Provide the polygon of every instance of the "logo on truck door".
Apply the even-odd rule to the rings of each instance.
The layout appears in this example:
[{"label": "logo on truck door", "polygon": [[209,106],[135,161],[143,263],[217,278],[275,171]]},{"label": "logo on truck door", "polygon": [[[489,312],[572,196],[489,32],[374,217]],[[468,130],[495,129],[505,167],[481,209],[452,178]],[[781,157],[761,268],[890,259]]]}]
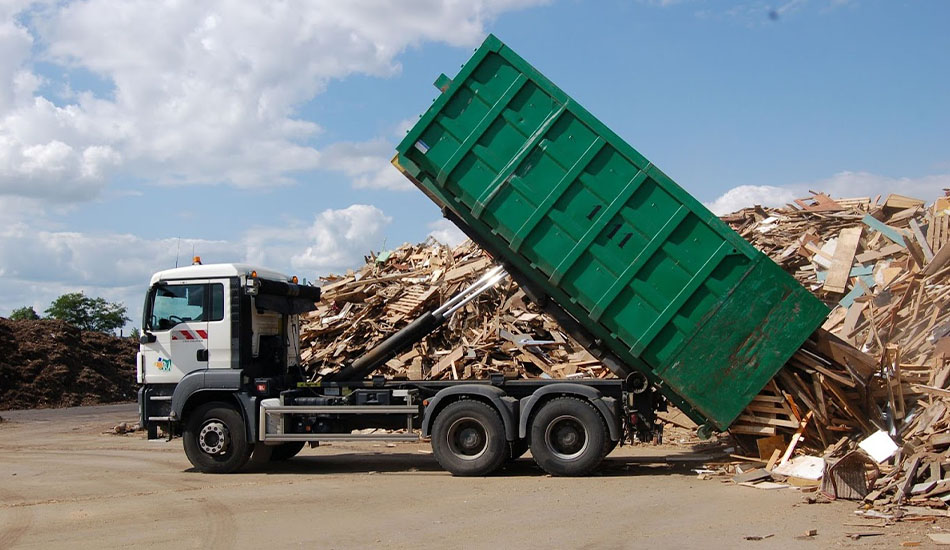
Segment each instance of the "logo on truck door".
[{"label": "logo on truck door", "polygon": [[158,357],[154,365],[159,371],[167,372],[171,370],[171,366],[172,362],[171,359],[163,359],[162,357]]},{"label": "logo on truck door", "polygon": [[198,341],[207,340],[207,331],[203,330],[176,330],[172,332],[172,340],[193,341]]}]

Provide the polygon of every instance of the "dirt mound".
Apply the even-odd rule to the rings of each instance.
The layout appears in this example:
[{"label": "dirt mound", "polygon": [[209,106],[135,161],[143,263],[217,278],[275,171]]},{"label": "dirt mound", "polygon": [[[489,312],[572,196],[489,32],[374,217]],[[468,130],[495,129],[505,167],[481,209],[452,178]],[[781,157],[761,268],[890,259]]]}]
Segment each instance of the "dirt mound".
[{"label": "dirt mound", "polygon": [[135,356],[138,346],[133,340],[90,331],[83,331],[64,322],[52,320],[16,321],[0,318],[0,410],[87,405],[134,400],[138,389],[135,380]]}]

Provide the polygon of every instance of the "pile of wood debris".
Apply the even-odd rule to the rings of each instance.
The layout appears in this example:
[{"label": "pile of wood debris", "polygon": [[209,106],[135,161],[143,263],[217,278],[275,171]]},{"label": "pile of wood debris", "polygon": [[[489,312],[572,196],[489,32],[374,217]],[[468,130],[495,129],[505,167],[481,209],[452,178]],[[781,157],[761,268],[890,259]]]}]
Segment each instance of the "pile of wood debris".
[{"label": "pile of wood debris", "polygon": [[[302,356],[305,365],[315,378],[334,372],[412,321],[422,313],[445,301],[477,280],[494,262],[470,241],[453,250],[433,240],[417,245],[404,245],[394,250],[366,257],[366,263],[359,271],[323,279],[320,308],[306,316],[301,332]],[[546,378],[605,377],[613,375],[578,344],[560,330],[556,322],[529,302],[514,282],[506,280],[466,305],[444,325],[386,364],[377,373],[393,379],[435,380],[446,379],[484,379],[493,374],[519,378]]]},{"label": "pile of wood debris", "polygon": [[[887,507],[927,504],[945,507],[943,498],[950,500],[950,476],[944,480],[944,456],[950,448],[950,367],[945,357],[950,353],[950,284],[950,199],[940,198],[928,207],[924,201],[896,195],[881,198],[836,199],[819,193],[783,208],[748,208],[722,218],[833,309],[827,320],[742,414],[729,431],[755,448],[769,477],[784,479],[781,471],[795,470],[797,459],[819,458],[840,477],[859,469],[867,487],[849,494],[869,498],[885,516],[896,514]],[[453,250],[432,240],[367,257],[360,270],[324,279],[321,307],[307,316],[302,330],[303,360],[314,380],[331,373],[474,281],[492,264],[491,259],[469,241]],[[515,283],[507,281],[468,304],[445,325],[387,363],[378,373],[397,379],[484,379],[495,373],[520,378],[609,377],[613,375],[525,298]],[[857,443],[882,434],[897,445],[888,457],[870,464]]]},{"label": "pile of wood debris", "polygon": [[[780,462],[789,462],[795,442],[804,435],[807,449],[821,453],[827,465],[854,456],[858,442],[864,440],[862,448],[880,453],[881,462],[850,458],[853,468],[869,475],[867,487],[857,495],[874,504],[877,517],[898,518],[902,515],[947,515],[946,511],[928,512],[919,505],[946,508],[950,497],[947,454],[950,449],[950,365],[946,359],[950,349],[950,285],[947,280],[950,269],[950,198],[940,197],[929,206],[922,200],[896,195],[881,198],[835,199],[818,192],[783,208],[748,208],[722,218],[834,309],[822,327],[831,335],[813,337],[733,425],[734,432],[771,436],[757,440],[761,459],[774,458],[767,471],[775,468],[774,449],[784,447]],[[825,349],[841,341],[863,350],[861,355],[837,346],[837,364],[830,364],[810,352],[824,340]]]}]

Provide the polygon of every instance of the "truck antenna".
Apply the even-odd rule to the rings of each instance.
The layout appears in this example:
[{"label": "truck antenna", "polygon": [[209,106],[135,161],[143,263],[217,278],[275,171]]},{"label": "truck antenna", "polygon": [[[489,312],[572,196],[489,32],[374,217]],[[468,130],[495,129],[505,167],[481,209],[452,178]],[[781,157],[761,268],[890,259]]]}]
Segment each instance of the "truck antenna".
[{"label": "truck antenna", "polygon": [[178,267],[180,251],[180,248],[181,240],[179,235],[178,239],[176,253],[176,257],[175,268],[177,268]]}]

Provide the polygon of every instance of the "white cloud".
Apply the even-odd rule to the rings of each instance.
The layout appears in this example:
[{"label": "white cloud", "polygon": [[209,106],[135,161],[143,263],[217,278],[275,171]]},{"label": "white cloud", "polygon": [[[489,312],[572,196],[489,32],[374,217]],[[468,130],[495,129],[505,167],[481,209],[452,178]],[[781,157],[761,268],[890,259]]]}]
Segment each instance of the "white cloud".
[{"label": "white cloud", "polygon": [[446,219],[440,219],[431,223],[427,226],[430,231],[429,236],[442,243],[454,248],[463,242],[468,238],[456,225]]},{"label": "white cloud", "polygon": [[750,185],[743,185],[731,189],[713,201],[704,205],[715,214],[722,215],[736,211],[748,206],[758,205],[769,206],[778,206],[797,198],[796,193],[788,189],[765,185],[756,186]]},{"label": "white cloud", "polygon": [[321,272],[354,266],[370,248],[382,248],[384,237],[383,229],[393,221],[376,206],[356,204],[341,210],[326,210],[320,213],[309,228],[306,235],[310,244],[301,252],[291,257],[291,265],[297,269]]},{"label": "white cloud", "polygon": [[206,263],[247,262],[297,274],[312,280],[321,275],[357,267],[363,263],[363,255],[371,249],[381,250],[385,238],[384,230],[393,220],[376,206],[355,204],[345,208],[320,212],[309,225],[298,221],[286,227],[261,227],[250,230],[235,242],[183,238],[145,239],[129,234],[86,234],[64,231],[36,231],[22,222],[10,223],[0,229],[0,316],[22,305],[32,305],[40,312],[54,298],[65,292],[83,290],[89,295],[101,296],[111,301],[122,299],[129,306],[128,295],[134,295],[130,315],[137,323],[139,301],[151,274],[156,271],[190,263],[193,250]]},{"label": "white cloud", "polygon": [[705,203],[705,206],[718,215],[730,213],[756,204],[766,206],[779,206],[798,198],[811,196],[810,190],[825,193],[833,197],[843,198],[858,197],[869,197],[873,199],[879,195],[885,198],[887,194],[894,193],[919,198],[929,203],[939,196],[943,196],[943,188],[950,188],[950,174],[937,174],[914,178],[904,177],[897,178],[865,172],[842,171],[826,179],[783,186],[739,186],[728,191],[713,201]]},{"label": "white cloud", "polygon": [[[291,183],[293,173],[320,168],[337,169],[340,163],[306,143],[321,130],[318,124],[297,115],[299,107],[321,93],[329,81],[357,73],[385,77],[401,71],[397,56],[407,48],[432,40],[459,46],[473,46],[485,35],[484,24],[502,12],[540,3],[536,0],[503,0],[378,2],[374,0],[318,1],[301,3],[212,0],[205,2],[156,2],[152,0],[92,0],[51,3],[42,9],[28,10],[30,3],[19,2],[0,9],[0,177],[0,195],[55,197],[59,200],[83,200],[97,195],[114,169],[145,180],[179,184],[226,183],[247,187]],[[42,81],[32,64],[41,60],[63,68],[88,70],[112,88],[106,93],[65,93],[58,100],[38,94]],[[374,141],[351,157],[360,167],[342,167],[358,187],[393,189],[407,186],[383,166]],[[69,78],[50,87],[70,90]],[[15,16],[28,18],[30,27],[18,23]]]},{"label": "white cloud", "polygon": [[916,197],[931,202],[935,197],[943,195],[942,188],[950,188],[950,174],[937,174],[914,178],[904,177],[897,178],[862,172],[842,171],[827,179],[803,186],[817,191],[822,190],[834,196],[842,197],[869,196],[873,199],[877,195],[885,195],[893,193]]},{"label": "white cloud", "polygon": [[331,145],[324,150],[324,167],[342,172],[351,178],[355,188],[401,190],[410,190],[414,188],[410,181],[390,165],[393,152],[393,146],[389,141],[382,139],[376,139],[365,142],[342,142]]}]

